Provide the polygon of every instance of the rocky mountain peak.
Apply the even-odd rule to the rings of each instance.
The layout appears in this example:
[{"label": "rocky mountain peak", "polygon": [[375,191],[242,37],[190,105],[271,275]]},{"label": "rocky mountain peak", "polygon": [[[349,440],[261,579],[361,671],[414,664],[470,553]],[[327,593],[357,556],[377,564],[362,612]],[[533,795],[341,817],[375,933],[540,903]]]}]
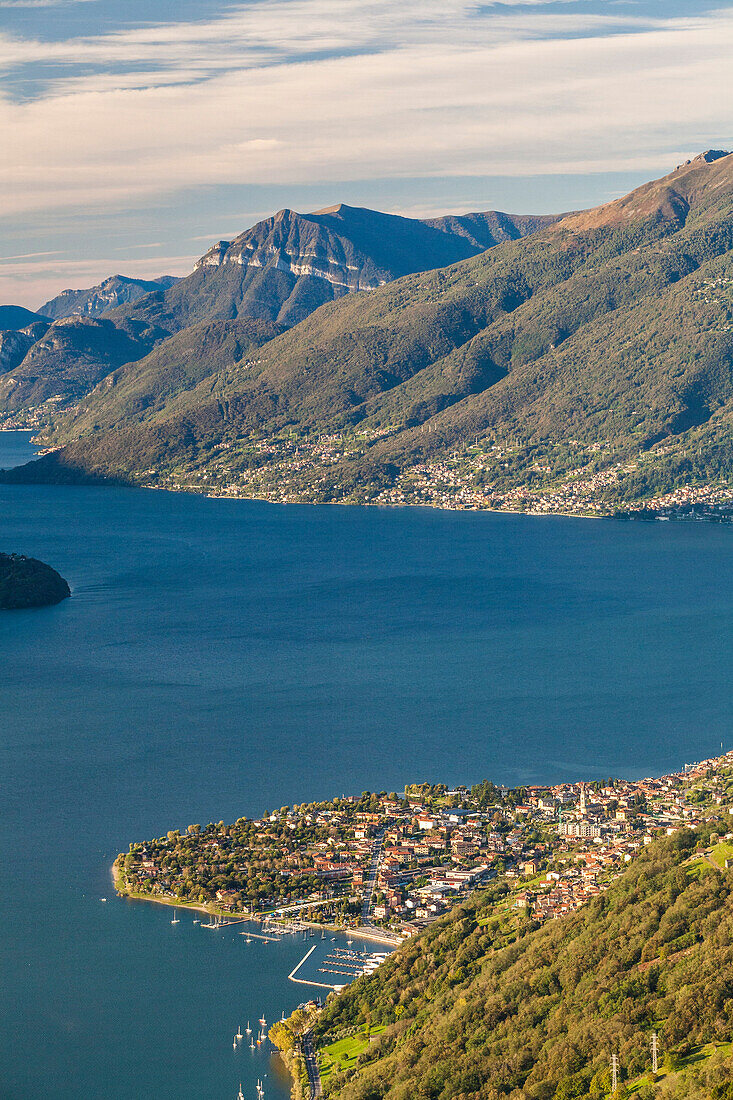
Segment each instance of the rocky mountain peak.
[{"label": "rocky mountain peak", "polygon": [[688,160],[677,166],[677,170],[686,167],[691,164],[706,163],[708,164],[730,155],[730,151],[722,150],[709,149]]}]

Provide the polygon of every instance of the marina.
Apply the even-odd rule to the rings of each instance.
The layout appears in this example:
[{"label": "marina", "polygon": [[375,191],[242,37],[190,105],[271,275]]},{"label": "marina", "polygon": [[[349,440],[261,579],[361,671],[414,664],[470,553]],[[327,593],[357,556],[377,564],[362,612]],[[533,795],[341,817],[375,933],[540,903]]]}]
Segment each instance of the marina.
[{"label": "marina", "polygon": [[288,976],[289,980],[313,987],[339,991],[352,981],[365,974],[373,972],[389,955],[389,951],[376,952],[351,950],[337,947],[330,950],[321,961],[322,965],[317,965],[316,974],[330,975],[344,980],[333,982],[316,980],[299,976],[301,970],[319,947],[318,943],[310,948]]}]

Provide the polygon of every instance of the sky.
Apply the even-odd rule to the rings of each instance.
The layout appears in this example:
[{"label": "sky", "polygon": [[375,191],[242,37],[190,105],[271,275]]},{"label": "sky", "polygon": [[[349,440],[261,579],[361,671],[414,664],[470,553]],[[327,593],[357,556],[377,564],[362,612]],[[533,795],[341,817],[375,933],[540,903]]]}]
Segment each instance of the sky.
[{"label": "sky", "polygon": [[143,276],[186,273],[213,241],[230,238],[282,206],[305,212],[343,201],[415,217],[492,208],[530,214],[575,209],[610,200],[707,148],[733,148],[733,3],[676,0],[252,0],[0,0],[0,301],[36,307],[64,288],[90,286],[112,273]]}]

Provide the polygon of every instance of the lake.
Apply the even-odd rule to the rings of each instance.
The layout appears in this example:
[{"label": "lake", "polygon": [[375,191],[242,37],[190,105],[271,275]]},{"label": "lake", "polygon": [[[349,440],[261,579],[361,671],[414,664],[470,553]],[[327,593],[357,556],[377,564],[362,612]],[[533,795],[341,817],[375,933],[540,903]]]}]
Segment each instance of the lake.
[{"label": "lake", "polygon": [[[305,994],[285,977],[306,948],[302,941],[250,946],[232,930],[204,932],[186,915],[173,927],[169,908],[115,899],[108,875],[113,858],[129,844],[195,822],[231,820],[281,805],[367,789],[394,790],[413,780],[513,783],[659,773],[730,746],[733,621],[730,526],[699,523],[633,523],[405,509],[284,506],[115,488],[0,486],[0,550],[35,555],[60,570],[74,595],[56,608],[0,615],[2,807],[2,1005],[0,1093],[5,1100],[185,1098],[234,1100],[241,1079],[246,1097],[265,1073],[266,1098],[287,1098],[288,1086],[270,1055],[231,1049],[236,1024],[290,1010]],[[0,433],[0,468],[31,454],[28,433]]]}]

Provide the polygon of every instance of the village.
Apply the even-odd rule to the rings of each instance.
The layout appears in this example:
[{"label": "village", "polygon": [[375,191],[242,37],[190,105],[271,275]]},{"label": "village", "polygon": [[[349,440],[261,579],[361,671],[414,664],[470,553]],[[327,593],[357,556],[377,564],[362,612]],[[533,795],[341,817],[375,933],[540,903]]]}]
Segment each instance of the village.
[{"label": "village", "polygon": [[391,935],[397,940],[414,935],[477,889],[494,882],[503,885],[501,911],[505,922],[553,920],[598,895],[655,836],[700,824],[714,807],[729,802],[728,784],[733,785],[733,752],[658,778],[506,788],[485,781],[473,787],[420,784],[407,786],[402,794],[371,793],[282,808],[255,820],[192,826],[145,843],[135,844],[116,863],[119,892],[176,904],[192,904],[212,912],[272,920],[298,920]]},{"label": "village", "polygon": [[625,501],[619,491],[626,476],[653,477],[657,463],[669,454],[665,446],[614,462],[612,444],[570,440],[544,451],[525,441],[501,442],[477,441],[429,461],[419,461],[397,472],[391,485],[348,490],[342,498],[338,480],[339,463],[363,458],[373,444],[397,432],[394,424],[383,428],[319,434],[310,436],[292,434],[219,443],[208,461],[170,473],[158,472],[150,486],[208,493],[213,496],[254,497],[277,503],[330,499],[387,506],[423,505],[449,509],[510,511],[538,515],[564,514],[598,518],[616,515],[634,517],[730,519],[733,512],[733,494],[728,483],[687,483],[668,491]]}]

